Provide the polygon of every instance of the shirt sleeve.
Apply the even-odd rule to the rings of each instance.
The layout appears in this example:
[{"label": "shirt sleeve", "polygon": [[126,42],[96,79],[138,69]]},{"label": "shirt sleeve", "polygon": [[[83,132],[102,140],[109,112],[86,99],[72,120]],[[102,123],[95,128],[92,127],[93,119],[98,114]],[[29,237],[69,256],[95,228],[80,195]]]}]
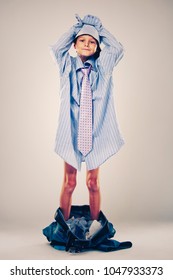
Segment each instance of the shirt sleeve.
[{"label": "shirt sleeve", "polygon": [[112,74],[113,69],[118,63],[120,61],[124,54],[124,49],[120,42],[118,42],[116,38],[108,31],[104,28],[102,28],[102,30],[100,32],[101,43],[105,44],[103,49],[100,53],[99,59],[99,63],[104,67],[104,72]]},{"label": "shirt sleeve", "polygon": [[50,50],[54,60],[58,65],[60,70],[60,74],[62,75],[65,71],[66,69],[67,73],[69,69],[70,71],[71,65],[71,61],[70,57],[69,50],[74,40],[76,35],[79,31],[80,29],[74,25],[74,26],[71,27],[69,31],[63,34],[60,38],[55,44],[50,46]]}]

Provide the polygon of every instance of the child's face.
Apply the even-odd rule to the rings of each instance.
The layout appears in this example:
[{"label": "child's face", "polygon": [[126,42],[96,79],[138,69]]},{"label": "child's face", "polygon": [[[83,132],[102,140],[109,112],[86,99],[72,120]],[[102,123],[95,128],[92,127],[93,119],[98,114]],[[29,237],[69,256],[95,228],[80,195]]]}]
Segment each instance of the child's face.
[{"label": "child's face", "polygon": [[89,57],[95,54],[97,47],[97,42],[92,36],[88,35],[82,35],[78,37],[76,43],[74,45],[75,48],[77,53],[81,58],[83,62],[87,60],[88,58]]}]

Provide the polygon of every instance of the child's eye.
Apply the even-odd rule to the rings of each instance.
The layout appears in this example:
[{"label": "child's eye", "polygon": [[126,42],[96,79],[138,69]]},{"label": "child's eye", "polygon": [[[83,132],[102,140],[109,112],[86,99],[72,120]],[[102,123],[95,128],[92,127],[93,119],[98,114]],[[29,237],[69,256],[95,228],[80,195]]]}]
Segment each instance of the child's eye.
[{"label": "child's eye", "polygon": [[91,44],[96,44],[95,41],[90,41]]}]

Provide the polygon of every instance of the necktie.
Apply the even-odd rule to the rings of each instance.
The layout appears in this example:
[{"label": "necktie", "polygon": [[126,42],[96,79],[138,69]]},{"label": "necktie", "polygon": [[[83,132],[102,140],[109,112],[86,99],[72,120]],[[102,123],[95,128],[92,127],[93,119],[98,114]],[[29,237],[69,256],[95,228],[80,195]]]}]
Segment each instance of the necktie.
[{"label": "necktie", "polygon": [[92,147],[92,94],[89,79],[89,73],[91,69],[91,65],[89,68],[85,68],[80,70],[83,72],[83,76],[81,92],[80,103],[79,123],[78,132],[78,150],[85,156],[91,151]]}]

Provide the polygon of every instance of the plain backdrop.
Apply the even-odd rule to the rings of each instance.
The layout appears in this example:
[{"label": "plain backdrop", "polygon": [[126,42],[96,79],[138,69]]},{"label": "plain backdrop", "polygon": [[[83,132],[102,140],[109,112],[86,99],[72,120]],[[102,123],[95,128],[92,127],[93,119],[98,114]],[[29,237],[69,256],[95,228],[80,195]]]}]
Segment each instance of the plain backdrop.
[{"label": "plain backdrop", "polygon": [[[63,176],[63,160],[53,151],[58,119],[59,99],[59,76],[58,69],[49,53],[49,45],[53,43],[76,22],[74,14],[77,13],[82,17],[88,13],[99,17],[104,25],[123,45],[125,49],[125,56],[114,70],[114,81],[115,103],[118,121],[121,132],[125,140],[125,144],[118,154],[111,158],[101,167],[100,174],[102,201],[102,209],[109,220],[128,223],[134,222],[171,221],[173,217],[173,132],[172,128],[173,112],[172,60],[173,40],[172,32],[173,20],[173,0],[91,0],[85,1],[75,0],[71,1],[45,0],[0,0],[0,135],[0,159],[1,163],[0,174],[0,220],[1,226],[13,225],[22,226],[38,226],[43,227],[53,220],[54,212],[59,206],[59,197]],[[88,192],[85,185],[85,164],[78,176],[78,185],[73,196],[73,204],[88,204]]]}]

